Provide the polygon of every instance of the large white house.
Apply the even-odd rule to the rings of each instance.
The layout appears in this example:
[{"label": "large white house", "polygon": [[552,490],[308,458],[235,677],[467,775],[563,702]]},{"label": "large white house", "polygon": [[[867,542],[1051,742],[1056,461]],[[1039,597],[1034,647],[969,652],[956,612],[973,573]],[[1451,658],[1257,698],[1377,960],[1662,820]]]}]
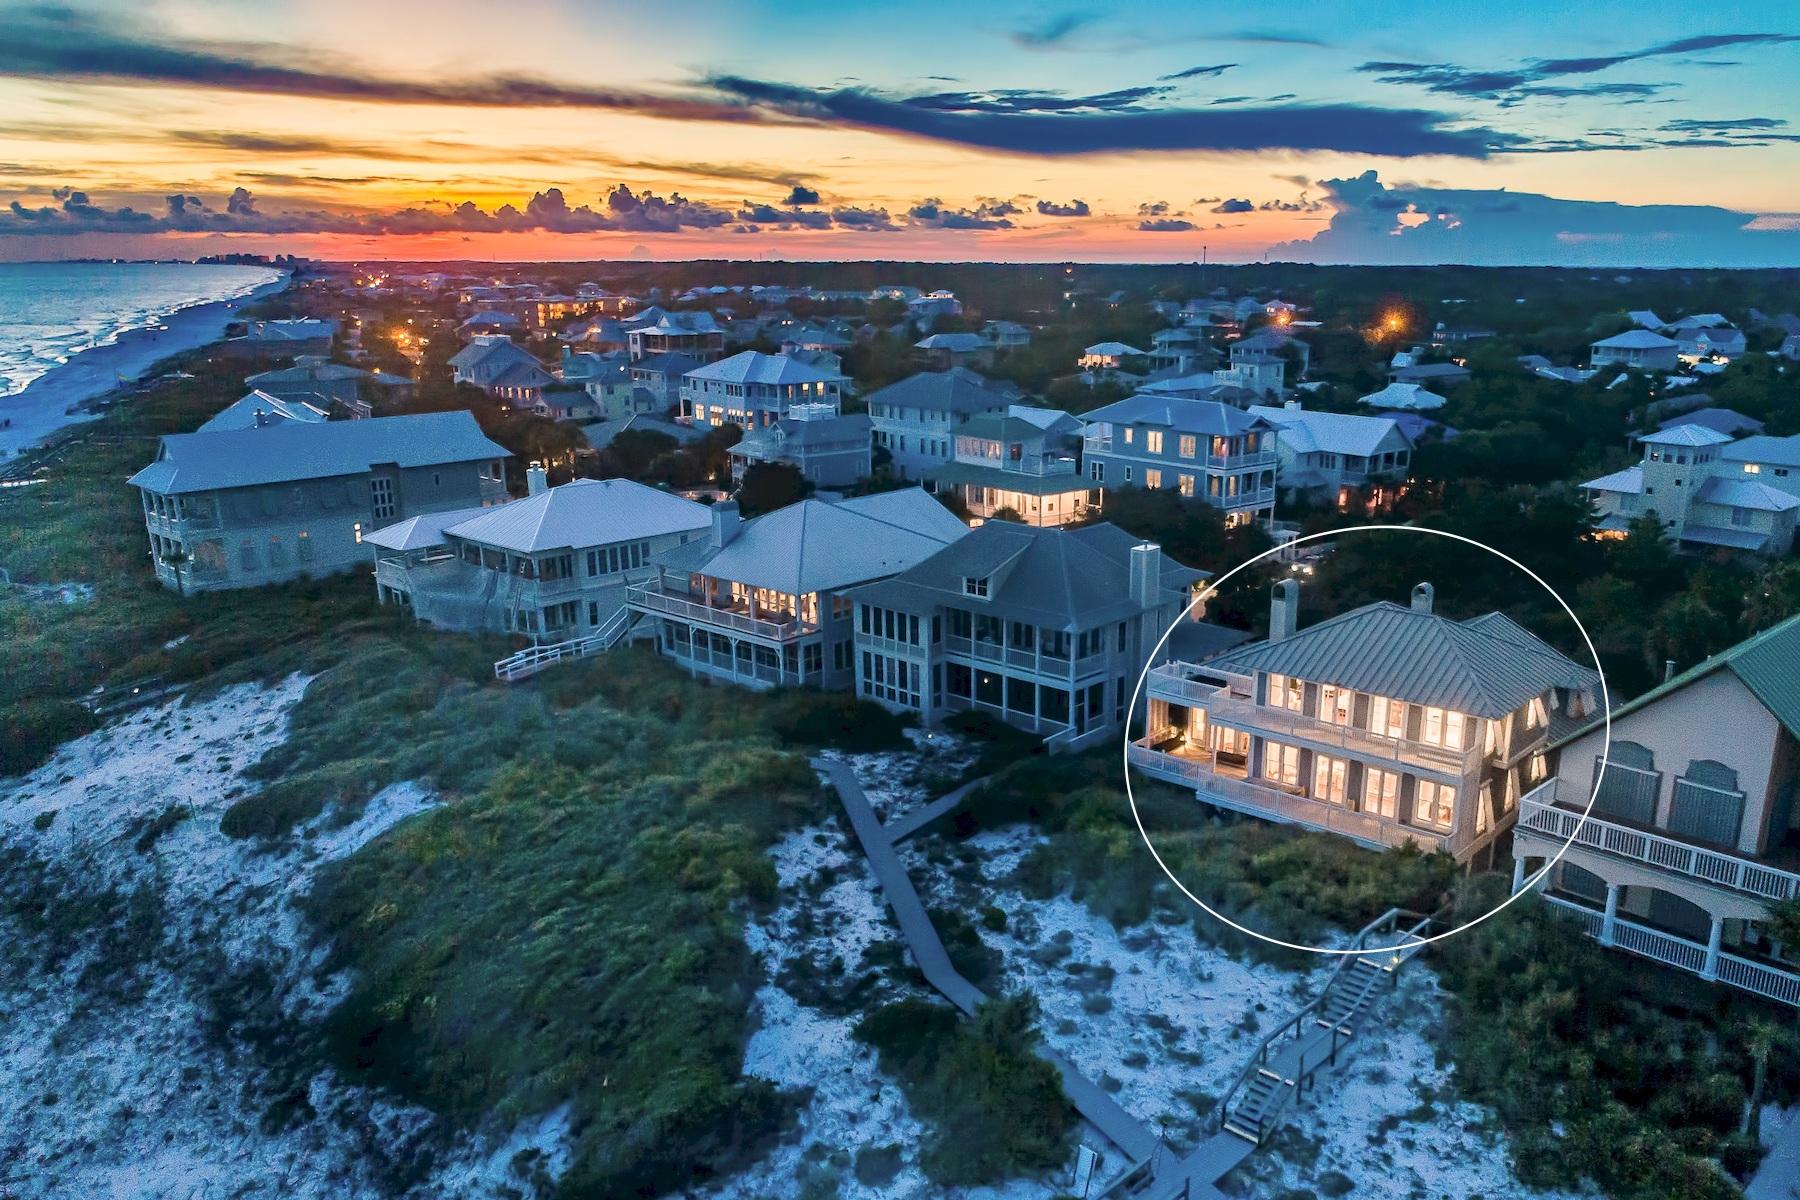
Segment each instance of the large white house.
[{"label": "large white house", "polygon": [[1673,371],[1679,366],[1679,343],[1650,330],[1638,328],[1594,342],[1591,346],[1591,363],[1594,368],[1618,367],[1652,371]]},{"label": "large white house", "polygon": [[1407,477],[1413,443],[1391,417],[1308,411],[1296,400],[1281,406],[1250,406],[1249,413],[1267,420],[1278,429],[1278,486],[1347,508],[1362,489],[1372,489],[1371,503],[1379,504],[1388,497],[1382,493]]},{"label": "large white house", "polygon": [[1130,763],[1148,774],[1194,788],[1198,799],[1216,807],[1344,836],[1373,849],[1410,843],[1466,861],[1487,850],[1516,817],[1520,796],[1547,777],[1545,751],[1553,724],[1594,712],[1598,678],[1498,612],[1460,621],[1434,613],[1432,585],[1418,584],[1409,607],[1380,601],[1301,629],[1298,625],[1298,582],[1285,578],[1273,588],[1269,637],[1198,663],[1172,662],[1152,669],[1144,684],[1150,700],[1145,732],[1129,749]]},{"label": "large white house", "polygon": [[1140,393],[1081,415],[1085,425],[1083,462],[1091,484],[1101,488],[1139,487],[1148,490],[1173,489],[1224,511],[1228,525],[1267,520],[1274,516],[1278,432],[1270,421],[1219,402]]},{"label": "large white house", "polygon": [[954,460],[930,474],[938,494],[949,492],[960,497],[971,518],[984,520],[1006,512],[1023,524],[1038,526],[1064,525],[1084,519],[1100,493],[1079,472],[1082,422],[1062,411],[1014,404],[1003,414],[972,418],[956,432]]},{"label": "large white house", "polygon": [[630,589],[629,606],[649,619],[660,651],[693,673],[757,689],[798,685],[847,690],[853,682],[851,603],[845,593],[854,586],[898,574],[969,532],[967,527],[934,498],[914,487],[833,503],[811,498],[742,523],[736,503],[714,504],[710,534],[654,558],[655,578]]},{"label": "large white house", "polygon": [[793,357],[748,350],[686,372],[681,381],[681,417],[697,427],[709,429],[732,423],[748,430],[773,425],[793,407],[826,405],[838,412],[847,378],[839,372],[823,369]]},{"label": "large white house", "polygon": [[[1601,533],[1623,537],[1636,519],[1653,515],[1669,539],[1688,549],[1722,548],[1768,555],[1785,555],[1793,545],[1800,494],[1772,485],[1789,479],[1773,475],[1764,483],[1759,461],[1726,461],[1725,452],[1734,445],[1732,437],[1701,425],[1675,425],[1640,438],[1644,456],[1639,464],[1581,484],[1596,505]],[[1744,439],[1761,444],[1777,439]]]},{"label": "large white house", "polygon": [[1555,743],[1555,773],[1524,797],[1514,837],[1514,891],[1518,890],[1574,839],[1541,886],[1544,900],[1572,914],[1602,944],[1783,1003],[1800,1007],[1800,947],[1779,945],[1764,928],[1771,904],[1800,898],[1800,832],[1795,829],[1795,798],[1800,795],[1800,617],[1793,617],[1612,709],[1610,749],[1601,724],[1590,724]]},{"label": "large white house", "polygon": [[902,479],[919,480],[954,458],[956,432],[969,421],[980,416],[1004,414],[1020,395],[1014,386],[990,380],[967,368],[957,367],[942,372],[920,372],[870,393],[866,399],[875,443],[887,451],[893,471]]},{"label": "large white house", "polygon": [[649,578],[651,558],[711,529],[707,507],[629,480],[580,480],[547,488],[542,469],[534,466],[528,473],[531,490],[527,497],[489,508],[418,515],[374,531],[363,539],[374,549],[378,598],[410,608],[419,619],[446,629],[517,633],[542,644],[586,637],[613,624],[625,603],[627,583]]}]

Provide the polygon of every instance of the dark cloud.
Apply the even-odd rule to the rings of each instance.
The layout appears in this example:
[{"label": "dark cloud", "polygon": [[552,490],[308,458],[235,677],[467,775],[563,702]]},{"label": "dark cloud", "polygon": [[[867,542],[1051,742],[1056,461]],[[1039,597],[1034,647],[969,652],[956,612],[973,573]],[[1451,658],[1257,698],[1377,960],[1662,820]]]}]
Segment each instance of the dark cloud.
[{"label": "dark cloud", "polygon": [[1777,118],[1738,118],[1734,119],[1675,119],[1658,126],[1661,131],[1679,133],[1707,133],[1761,131],[1775,130],[1789,125],[1786,120]]},{"label": "dark cloud", "polygon": [[1176,218],[1141,219],[1136,226],[1139,231],[1163,233],[1186,232],[1196,229],[1195,224],[1188,220]]},{"label": "dark cloud", "polygon": [[1240,64],[1234,63],[1219,64],[1196,66],[1180,71],[1160,76],[1159,81],[1172,81],[1203,77],[1217,77]]},{"label": "dark cloud", "polygon": [[1669,84],[1596,84],[1583,87],[1543,86],[1546,80],[1592,74],[1624,64],[1730,46],[1766,45],[1800,41],[1800,36],[1769,33],[1703,35],[1666,42],[1635,51],[1618,54],[1556,59],[1533,59],[1511,68],[1473,69],[1450,64],[1397,61],[1374,61],[1362,63],[1357,70],[1377,75],[1382,82],[1420,86],[1431,92],[1514,103],[1530,98],[1565,98],[1573,96],[1618,96],[1640,98],[1668,88]]},{"label": "dark cloud", "polygon": [[[237,187],[219,208],[188,192],[166,196],[161,212],[95,205],[83,190],[59,187],[51,193],[55,206],[30,207],[15,199],[0,215],[0,234],[164,233],[347,234],[366,236],[414,233],[577,233],[630,232],[671,234],[696,229],[895,229],[886,211],[840,208],[830,212],[750,203],[731,208],[685,198],[677,192],[666,196],[615,184],[595,205],[570,204],[560,188],[534,193],[523,207],[507,204],[490,211],[471,204],[428,203],[388,212],[341,212],[310,209],[265,212],[248,189]],[[940,210],[940,224],[956,228],[963,217],[988,219],[1010,202],[993,202],[970,210]]]},{"label": "dark cloud", "polygon": [[1754,227],[1755,215],[1713,206],[1659,205],[1632,206],[1611,202],[1566,200],[1535,194],[1483,189],[1460,190],[1401,185],[1387,187],[1371,170],[1354,178],[1321,181],[1333,215],[1327,227],[1311,238],[1270,247],[1269,258],[1336,264],[1580,265],[1646,268],[1703,265],[1726,267],[1767,267],[1800,265],[1800,230]]},{"label": "dark cloud", "polygon": [[820,204],[820,193],[812,188],[796,183],[783,203],[789,206],[808,206]]},{"label": "dark cloud", "polygon": [[1010,217],[1022,212],[1011,200],[987,200],[967,209],[947,208],[939,199],[929,198],[912,207],[907,214],[909,222],[915,225],[947,229],[970,230],[993,230],[1015,228]]},{"label": "dark cloud", "polygon": [[1143,111],[1143,102],[1165,95],[1173,89],[1145,85],[1088,95],[1073,96],[1030,89],[943,92],[904,98],[900,102],[910,107],[939,112],[972,113],[1022,113]]},{"label": "dark cloud", "polygon": [[373,74],[270,43],[227,43],[170,37],[115,13],[101,14],[60,5],[38,4],[7,9],[5,34],[0,39],[0,75],[68,81],[156,84],[379,103],[460,105],[486,107],[569,107],[625,110],[676,119],[750,122],[760,118],[744,106],[711,98],[570,85],[539,79],[503,75],[473,76],[435,83]]},{"label": "dark cloud", "polygon": [[1047,216],[1066,218],[1079,218],[1091,215],[1090,206],[1084,201],[1077,199],[1065,204],[1038,199],[1035,206],[1038,213]]},{"label": "dark cloud", "polygon": [[1166,201],[1156,201],[1154,202],[1143,202],[1138,205],[1137,212],[1140,217],[1155,217],[1167,215],[1173,211],[1170,203]]},{"label": "dark cloud", "polygon": [[971,111],[922,106],[864,89],[848,88],[826,91],[734,76],[719,76],[708,81],[717,90],[788,118],[902,134],[937,141],[1031,155],[1059,156],[1109,152],[1201,150],[1254,152],[1275,149],[1333,150],[1399,157],[1433,154],[1480,158],[1518,139],[1485,129],[1451,128],[1444,114],[1348,105],[1297,105],[1274,108],[1214,110],[1146,108],[1123,111]]},{"label": "dark cloud", "polygon": [[1075,34],[1099,20],[1099,14],[1088,12],[1073,12],[1051,17],[1034,26],[1015,30],[1008,35],[1015,44],[1028,49],[1043,49],[1056,47],[1066,42]]},{"label": "dark cloud", "polygon": [[1227,198],[1209,210],[1216,214],[1232,214],[1250,212],[1255,210],[1255,204],[1247,199]]}]

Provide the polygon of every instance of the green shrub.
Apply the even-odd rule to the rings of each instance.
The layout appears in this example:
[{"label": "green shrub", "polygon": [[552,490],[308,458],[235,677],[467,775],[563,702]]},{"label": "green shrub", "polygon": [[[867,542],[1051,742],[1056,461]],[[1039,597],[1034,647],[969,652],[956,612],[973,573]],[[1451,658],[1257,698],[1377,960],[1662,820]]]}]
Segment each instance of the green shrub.
[{"label": "green shrub", "polygon": [[1055,1067],[1037,1055],[1036,1005],[1027,994],[988,1001],[969,1022],[942,1005],[915,1000],[897,1001],[866,1015],[857,1026],[856,1037],[877,1049],[883,1068],[899,1078],[912,1108],[930,1127],[920,1164],[940,1187],[975,1186],[1061,1165],[1067,1157],[1074,1118]]}]

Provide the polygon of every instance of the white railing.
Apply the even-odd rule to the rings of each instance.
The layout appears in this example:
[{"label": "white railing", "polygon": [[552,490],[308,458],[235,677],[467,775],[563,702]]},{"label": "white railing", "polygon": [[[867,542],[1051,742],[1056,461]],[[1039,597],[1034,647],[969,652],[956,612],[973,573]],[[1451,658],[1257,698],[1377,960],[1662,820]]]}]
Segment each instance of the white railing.
[{"label": "white railing", "polygon": [[1151,672],[1147,689],[1150,697],[1175,700],[1204,709],[1210,718],[1216,718],[1233,727],[1260,734],[1274,732],[1370,757],[1398,761],[1462,778],[1476,769],[1483,751],[1479,743],[1458,749],[1387,735],[1348,725],[1341,725],[1269,705],[1259,705],[1246,696],[1233,695],[1229,686],[1183,677],[1174,663]]},{"label": "white railing", "polygon": [[1561,779],[1551,779],[1522,798],[1518,828],[1563,842],[1574,836],[1575,844],[1616,855],[1673,873],[1767,900],[1780,901],[1800,897],[1800,875],[1737,856],[1703,848],[1669,837],[1624,825],[1592,814],[1583,823],[1580,808],[1586,808],[1588,797],[1580,796],[1578,809],[1559,805]]},{"label": "white railing", "polygon": [[792,619],[780,622],[750,616],[665,592],[652,583],[629,588],[631,606],[643,611],[676,617],[714,627],[728,629],[744,634],[776,641],[790,641],[818,630],[816,625]]},{"label": "white railing", "polygon": [[494,663],[495,679],[509,683],[531,676],[560,661],[585,657],[608,650],[621,638],[638,614],[632,608],[622,608],[593,633],[577,638],[527,648]]},{"label": "white railing", "polygon": [[1382,849],[1415,842],[1426,852],[1451,849],[1449,835],[1405,825],[1395,821],[1245,779],[1218,774],[1209,759],[1188,759],[1133,743],[1128,752],[1128,761],[1149,775],[1192,787],[1209,803],[1238,812],[1344,836],[1371,848]]},{"label": "white railing", "polygon": [[[1800,972],[1722,952],[1715,955],[1712,973],[1708,975],[1708,946],[1619,917],[1612,921],[1612,947],[1792,1006],[1800,1007]],[[1569,914],[1596,940],[1602,940],[1607,921],[1602,913],[1562,897],[1544,893],[1542,900]]]}]

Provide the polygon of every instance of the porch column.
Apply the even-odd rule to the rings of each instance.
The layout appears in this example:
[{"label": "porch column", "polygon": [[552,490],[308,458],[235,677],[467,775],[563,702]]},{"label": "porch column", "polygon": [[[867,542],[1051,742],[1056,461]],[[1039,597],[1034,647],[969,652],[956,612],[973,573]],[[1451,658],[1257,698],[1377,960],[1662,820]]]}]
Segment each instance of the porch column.
[{"label": "porch column", "polygon": [[1523,855],[1515,855],[1512,870],[1511,894],[1517,895],[1524,887],[1525,863]]},{"label": "porch column", "polygon": [[1599,939],[1601,944],[1609,947],[1614,945],[1614,938],[1618,900],[1620,889],[1618,885],[1608,883],[1607,888],[1604,917]]},{"label": "porch column", "polygon": [[1722,939],[1723,918],[1712,915],[1705,960],[1701,976],[1709,981],[1716,980]]}]

